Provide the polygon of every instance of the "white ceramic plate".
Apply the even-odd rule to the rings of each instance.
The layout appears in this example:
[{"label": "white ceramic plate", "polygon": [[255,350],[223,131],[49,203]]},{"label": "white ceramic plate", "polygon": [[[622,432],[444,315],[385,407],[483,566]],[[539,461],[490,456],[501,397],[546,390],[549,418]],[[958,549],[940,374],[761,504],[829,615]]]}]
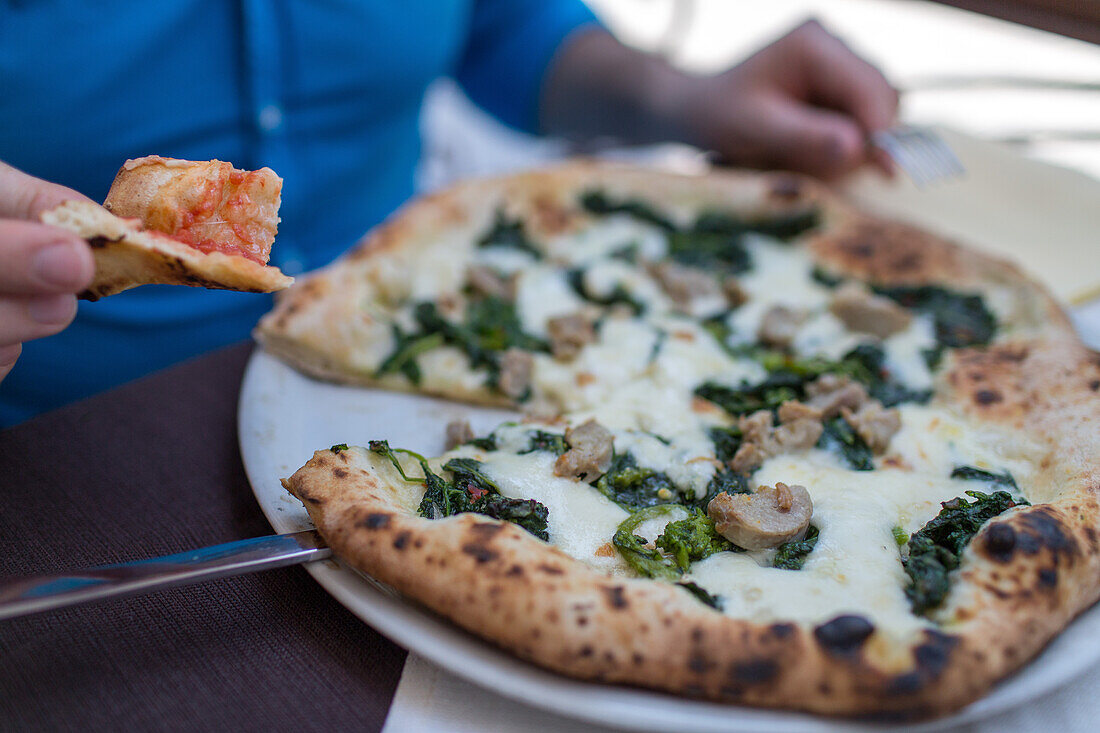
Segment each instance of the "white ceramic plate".
[{"label": "white ceramic plate", "polygon": [[[501,694],[561,714],[619,727],[665,732],[670,730],[811,732],[889,729],[893,727],[823,719],[801,714],[767,711],[686,700],[658,693],[571,680],[522,662],[456,627],[377,582],[331,561],[307,566],[314,578],[343,605],[387,637],[459,676]],[[289,476],[318,450],[338,443],[359,444],[377,438],[430,455],[443,452],[443,429],[448,420],[468,418],[476,433],[483,434],[515,414],[498,410],[480,409],[429,398],[339,386],[308,379],[262,351],[255,352],[245,374],[239,406],[239,432],[244,465],[259,504],[277,532],[292,532],[311,526],[303,506],[283,490],[278,479]],[[905,726],[907,731],[933,730],[983,718],[1025,703],[1069,681],[1100,660],[1100,606],[1083,614],[1032,664],[994,689],[992,693],[954,716],[919,726]]]}]

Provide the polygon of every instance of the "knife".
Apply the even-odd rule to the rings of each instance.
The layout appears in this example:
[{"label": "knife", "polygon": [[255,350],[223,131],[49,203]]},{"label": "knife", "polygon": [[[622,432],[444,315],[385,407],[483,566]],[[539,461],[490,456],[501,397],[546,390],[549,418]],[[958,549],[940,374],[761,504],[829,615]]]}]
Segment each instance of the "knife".
[{"label": "knife", "polygon": [[0,580],[0,620],[105,599],[139,594],[167,588],[326,559],[333,554],[315,529],[292,533],[247,539],[150,559],[96,567],[71,573],[33,576]]}]

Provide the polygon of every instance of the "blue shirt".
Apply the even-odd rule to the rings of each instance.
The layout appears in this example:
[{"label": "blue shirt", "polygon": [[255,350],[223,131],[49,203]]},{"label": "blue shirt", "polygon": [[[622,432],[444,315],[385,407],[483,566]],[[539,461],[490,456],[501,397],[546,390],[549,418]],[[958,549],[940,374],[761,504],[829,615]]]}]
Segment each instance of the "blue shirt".
[{"label": "blue shirt", "polygon": [[[420,147],[418,113],[426,86],[438,76],[453,75],[476,102],[511,126],[534,131],[542,77],[563,37],[593,17],[580,0],[180,0],[42,3],[33,1],[8,3],[0,12],[0,161],[102,200],[123,160],[148,154],[200,160],[217,158],[247,169],[269,166],[284,178],[282,218],[271,261],[294,274],[329,262],[410,196]],[[271,304],[269,296],[166,286],[146,286],[93,303],[81,302],[76,322],[59,335],[26,344],[14,371],[0,384],[0,425],[6,425],[204,351],[242,339]]]}]

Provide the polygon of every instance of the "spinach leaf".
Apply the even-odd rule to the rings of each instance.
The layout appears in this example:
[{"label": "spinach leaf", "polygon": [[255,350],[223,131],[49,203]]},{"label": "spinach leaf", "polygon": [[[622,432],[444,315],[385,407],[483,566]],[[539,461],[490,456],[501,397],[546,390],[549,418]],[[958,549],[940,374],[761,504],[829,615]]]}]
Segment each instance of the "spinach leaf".
[{"label": "spinach leaf", "polygon": [[344,443],[342,444],[338,444],[331,446],[330,451],[334,453],[338,453],[348,450],[348,444]]},{"label": "spinach leaf", "polygon": [[509,218],[498,208],[493,225],[477,242],[477,247],[503,247],[510,248],[525,252],[533,256],[536,260],[542,259],[544,255],[526,234],[522,220]]},{"label": "spinach leaf", "polygon": [[732,415],[738,416],[764,409],[775,410],[784,402],[799,398],[804,394],[803,385],[806,380],[786,372],[774,372],[757,385],[751,385],[743,382],[740,387],[732,387],[707,381],[693,391],[695,395],[712,402]]},{"label": "spinach leaf", "polygon": [[819,529],[811,524],[804,539],[790,542],[780,545],[773,560],[772,567],[787,570],[801,570],[805,562],[806,557],[816,546],[819,536]]},{"label": "spinach leaf", "polygon": [[698,508],[705,511],[712,499],[720,493],[737,494],[744,494],[751,493],[749,486],[749,479],[747,475],[724,468],[716,471],[706,488],[705,496],[696,499],[693,503]]},{"label": "spinach leaf", "polygon": [[597,305],[610,306],[621,304],[630,308],[636,316],[645,311],[645,304],[633,297],[621,283],[616,283],[611,292],[605,295],[598,295],[593,293],[586,287],[584,275],[585,271],[581,268],[573,268],[566,273],[567,280],[574,292],[582,298]]},{"label": "spinach leaf", "polygon": [[608,471],[592,485],[603,494],[627,510],[634,510],[666,504],[679,495],[679,491],[667,475],[650,468],[639,467],[633,454],[629,452],[615,453]]},{"label": "spinach leaf", "polygon": [[732,550],[735,546],[716,532],[714,522],[702,511],[695,509],[687,518],[669,523],[655,542],[656,546],[662,549],[673,559],[680,570],[686,572],[692,562],[699,561],[719,552]]},{"label": "spinach leaf", "polygon": [[741,430],[735,425],[727,427],[713,427],[708,430],[708,435],[714,445],[716,458],[723,463],[727,463],[734,457],[742,442]]},{"label": "spinach leaf", "polygon": [[[468,303],[463,324],[453,323],[441,315],[433,302],[421,302],[414,307],[413,314],[421,332],[415,337],[425,342],[432,337],[459,349],[467,355],[473,368],[486,370],[489,375],[489,385],[496,385],[500,372],[500,356],[503,351],[513,347],[531,351],[549,352],[549,343],[524,332],[514,304],[502,298],[490,296]],[[399,353],[387,357],[386,363],[398,360]]]},{"label": "spinach leaf", "polygon": [[481,470],[482,463],[472,458],[460,458],[451,458],[443,467],[443,470],[450,471],[453,475],[453,481],[456,486],[464,490],[475,498],[479,498],[489,493],[499,493],[499,487],[487,476]]},{"label": "spinach leaf", "polygon": [[[439,519],[461,513],[471,512],[514,523],[543,540],[548,541],[547,521],[549,512],[544,505],[532,499],[514,499],[501,495],[495,482],[482,471],[481,462],[468,458],[453,458],[443,466],[443,470],[451,472],[454,480],[448,481],[431,471],[426,459],[417,453],[402,449],[391,449],[386,440],[373,440],[368,443],[369,450],[385,457],[391,462],[405,481],[425,484],[425,492],[418,509],[419,515],[431,519]],[[396,456],[398,452],[410,455],[417,459],[424,475],[422,479],[407,476]]]},{"label": "spinach leaf", "polygon": [[457,514],[473,511],[473,498],[465,488],[445,480],[431,471],[426,461],[422,461],[421,466],[424,474],[425,492],[417,511],[421,516],[431,519],[440,519]]},{"label": "spinach leaf", "polygon": [[817,447],[834,452],[840,455],[853,470],[865,471],[874,469],[872,452],[866,443],[842,417],[836,417],[823,421],[823,433],[817,444]]},{"label": "spinach leaf", "polygon": [[1015,502],[1007,491],[997,491],[991,494],[967,490],[967,495],[973,498],[972,503],[961,497],[942,503],[942,510],[921,529],[910,537],[908,544],[908,556],[902,563],[911,580],[905,592],[915,614],[921,614],[940,605],[949,591],[948,573],[958,567],[962,553],[973,537],[985,522],[1022,502]]},{"label": "spinach leaf", "polygon": [[552,433],[539,430],[534,430],[529,433],[529,442],[527,448],[518,452],[521,454],[526,454],[538,451],[547,451],[559,456],[567,451],[568,447],[562,434]]},{"label": "spinach leaf", "polygon": [[544,541],[549,541],[548,526],[548,509],[542,504],[533,499],[518,499],[505,497],[497,493],[489,493],[476,500],[473,506],[472,511],[497,519],[513,523],[521,527],[533,535]]},{"label": "spinach leaf", "polygon": [[668,236],[668,257],[681,264],[724,275],[734,275],[744,273],[752,268],[752,261],[748,251],[742,242],[740,234],[727,234],[689,229],[691,230],[671,232]]},{"label": "spinach leaf", "polygon": [[685,581],[681,580],[675,584],[683,588],[694,596],[700,602],[717,610],[722,610],[722,608],[719,597],[713,595],[692,581]]},{"label": "spinach leaf", "polygon": [[1007,471],[1001,474],[997,474],[970,466],[959,466],[954,468],[950,475],[953,478],[986,482],[994,485],[1018,490],[1018,487],[1013,476]]},{"label": "spinach leaf", "polygon": [[465,316],[467,328],[474,334],[481,349],[493,351],[502,351],[514,347],[530,351],[549,352],[549,344],[543,340],[525,333],[514,303],[495,296],[491,296],[469,302]]},{"label": "spinach leaf", "polygon": [[675,509],[677,505],[663,504],[645,508],[633,513],[618,526],[611,543],[620,553],[626,563],[643,577],[674,580],[679,577],[681,572],[678,566],[671,560],[663,556],[658,549],[646,547],[646,539],[633,533],[644,521],[667,514]]},{"label": "spinach leaf", "polygon": [[415,385],[419,385],[421,381],[421,373],[415,358],[420,355],[444,344],[444,338],[441,333],[423,334],[406,334],[394,323],[392,329],[395,345],[393,352],[383,361],[376,371],[375,376],[379,377],[389,373],[399,372]]},{"label": "spinach leaf", "polygon": [[824,374],[831,373],[849,377],[863,384],[870,395],[888,407],[907,401],[926,402],[931,396],[931,390],[911,390],[890,378],[884,366],[884,353],[880,345],[860,344],[838,361],[831,361],[820,357],[800,358],[778,351],[755,346],[727,350],[733,354],[754,359],[768,371],[768,376],[755,386],[744,381],[738,388],[707,382],[695,389],[694,394],[717,404],[732,415],[739,416],[763,409],[776,410],[785,401],[804,398],[806,385]]},{"label": "spinach leaf", "polygon": [[591,190],[581,194],[580,203],[583,209],[590,213],[598,215],[606,215],[616,213],[625,213],[640,221],[651,224],[667,231],[673,231],[677,228],[668,218],[659,213],[649,204],[639,199],[632,199],[612,200],[601,190]]},{"label": "spinach leaf", "polygon": [[480,438],[476,437],[466,442],[466,445],[471,445],[485,451],[495,451],[499,449],[497,437],[494,432],[488,435]]},{"label": "spinach leaf", "polygon": [[996,319],[986,306],[981,295],[957,292],[937,286],[923,285],[919,286],[876,286],[874,290],[908,308],[928,313],[932,316],[937,341],[940,346],[952,348],[988,344],[997,329]]}]

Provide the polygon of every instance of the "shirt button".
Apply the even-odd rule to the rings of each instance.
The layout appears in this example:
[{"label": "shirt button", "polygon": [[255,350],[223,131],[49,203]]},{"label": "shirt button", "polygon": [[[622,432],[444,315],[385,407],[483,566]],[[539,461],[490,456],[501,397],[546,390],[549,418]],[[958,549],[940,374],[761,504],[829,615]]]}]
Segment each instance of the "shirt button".
[{"label": "shirt button", "polygon": [[262,108],[259,113],[257,119],[260,128],[266,132],[272,132],[276,130],[281,126],[283,119],[283,113],[280,107],[275,104],[269,104]]}]

